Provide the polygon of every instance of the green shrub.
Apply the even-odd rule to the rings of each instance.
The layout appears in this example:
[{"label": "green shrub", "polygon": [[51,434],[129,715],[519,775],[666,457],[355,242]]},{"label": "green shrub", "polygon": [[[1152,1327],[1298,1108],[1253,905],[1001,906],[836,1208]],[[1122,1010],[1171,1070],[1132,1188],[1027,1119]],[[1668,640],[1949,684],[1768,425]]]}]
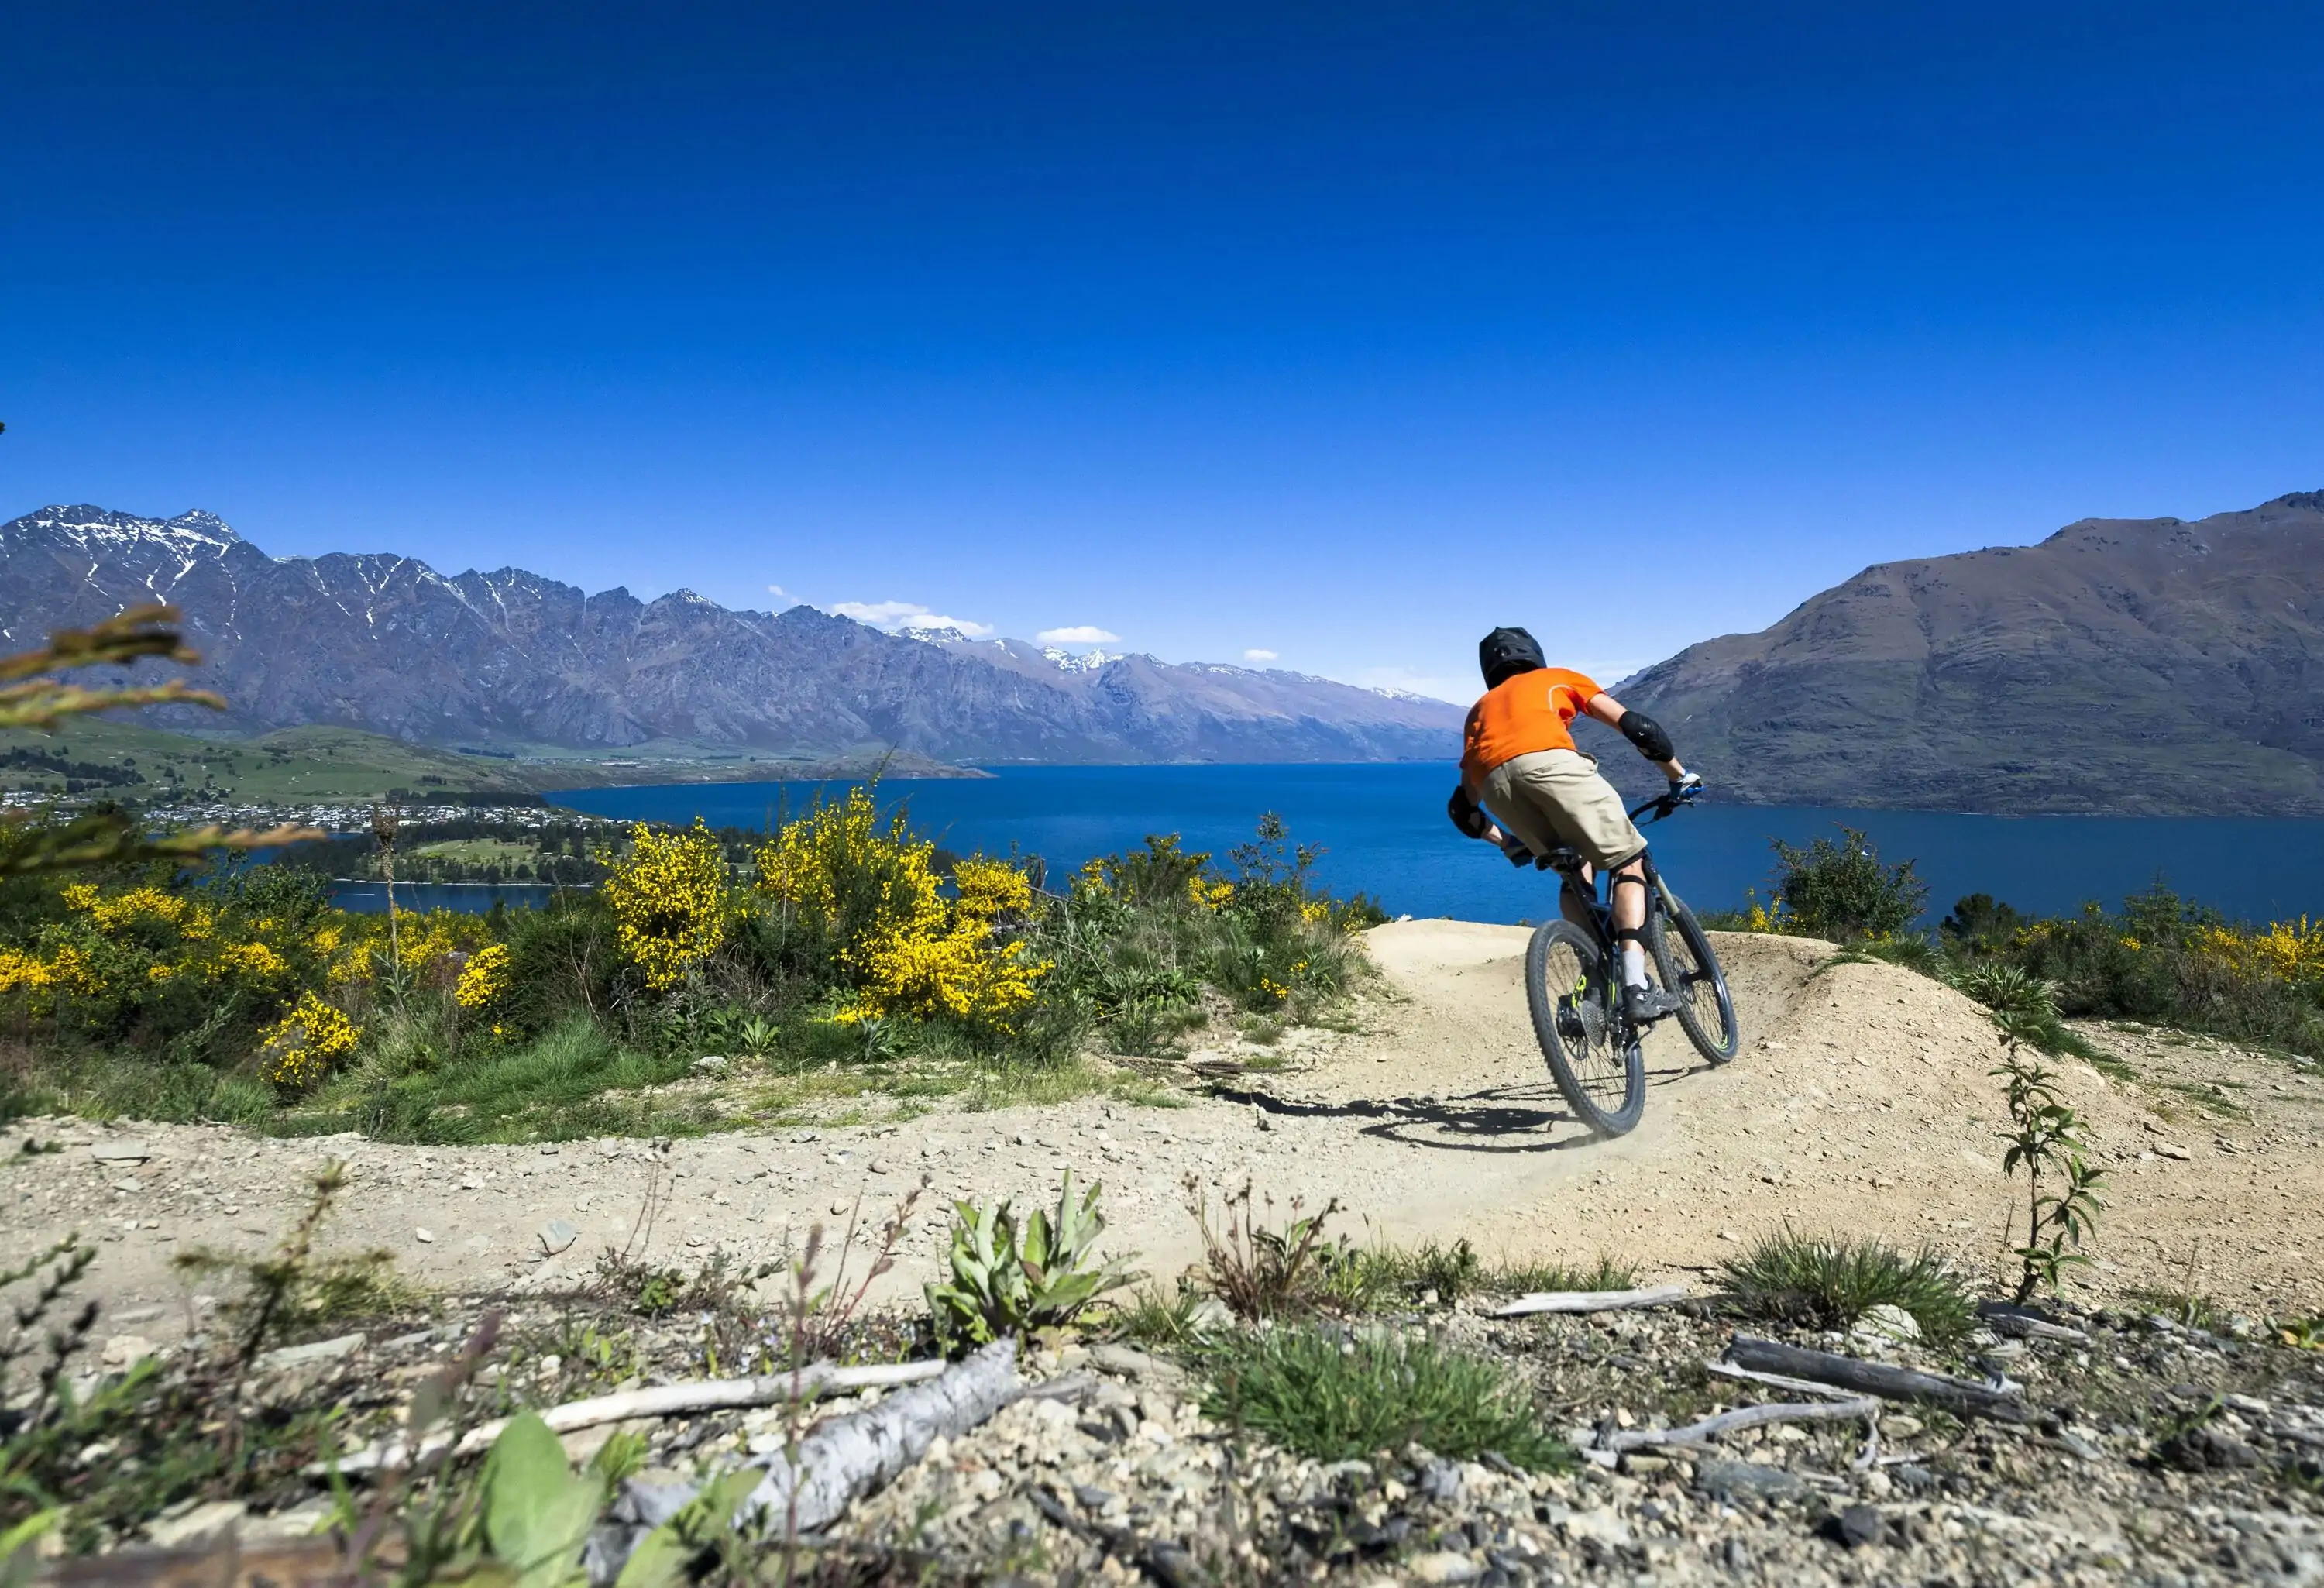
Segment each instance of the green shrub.
[{"label": "green shrub", "polygon": [[1008,1200],[992,1206],[964,1199],[955,1203],[946,1281],[926,1287],[927,1302],[939,1336],[953,1347],[982,1345],[1005,1334],[1022,1334],[1071,1325],[1094,1300],[1130,1281],[1125,1259],[1097,1260],[1093,1250],[1106,1225],[1098,1206],[1102,1186],[1094,1184],[1076,1201],[1074,1176],[1067,1170],[1054,1214],[1036,1211],[1020,1227]]},{"label": "green shrub", "polygon": [[1911,926],[1925,904],[1928,887],[1915,873],[1914,860],[1886,865],[1865,832],[1841,826],[1840,842],[1821,836],[1803,848],[1771,839],[1777,860],[1773,883],[1793,930],[1837,941],[1896,937]]},{"label": "green shrub", "polygon": [[1260,1436],[1293,1452],[1322,1461],[1364,1459],[1383,1448],[1397,1452],[1416,1445],[1454,1460],[1477,1459],[1489,1453],[1529,1470],[1555,1468],[1571,1461],[1570,1448],[1543,1429],[1543,1418],[1526,1394],[1496,1365],[1428,1337],[1403,1339],[1383,1332],[1344,1333],[1313,1325],[1232,1332],[1201,1348],[1205,1416],[1240,1430]]},{"label": "green shrub", "polygon": [[1733,1303],[1749,1316],[1821,1328],[1848,1328],[1876,1306],[1895,1306],[1912,1316],[1926,1339],[1941,1346],[1962,1338],[1974,1326],[1975,1316],[1969,1298],[1941,1253],[1927,1246],[1908,1256],[1881,1240],[1806,1237],[1786,1229],[1758,1240],[1740,1257],[1725,1263],[1721,1279]]},{"label": "green shrub", "polygon": [[2003,952],[2028,921],[2013,908],[1980,891],[1960,898],[1940,924],[1939,932],[1947,949],[1952,954],[1974,957]]}]

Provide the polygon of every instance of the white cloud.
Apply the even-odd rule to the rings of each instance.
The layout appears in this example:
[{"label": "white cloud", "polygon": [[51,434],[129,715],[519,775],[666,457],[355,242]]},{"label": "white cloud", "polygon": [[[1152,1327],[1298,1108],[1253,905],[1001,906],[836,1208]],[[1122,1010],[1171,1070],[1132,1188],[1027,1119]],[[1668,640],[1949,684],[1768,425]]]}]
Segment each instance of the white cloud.
[{"label": "white cloud", "polygon": [[1250,648],[1243,651],[1243,658],[1247,662],[1259,663],[1271,662],[1278,660],[1278,654],[1276,651],[1261,648]]},{"label": "white cloud", "polygon": [[778,597],[785,597],[787,594],[781,586],[770,583],[766,586],[768,593]]},{"label": "white cloud", "polygon": [[1117,642],[1121,637],[1095,625],[1081,624],[1041,631],[1035,636],[1038,642],[1047,645],[1086,644],[1091,645]]},{"label": "white cloud", "polygon": [[840,602],[830,604],[830,612],[890,632],[907,629],[950,629],[972,639],[993,633],[993,626],[935,613],[920,604],[895,601],[876,602]]}]

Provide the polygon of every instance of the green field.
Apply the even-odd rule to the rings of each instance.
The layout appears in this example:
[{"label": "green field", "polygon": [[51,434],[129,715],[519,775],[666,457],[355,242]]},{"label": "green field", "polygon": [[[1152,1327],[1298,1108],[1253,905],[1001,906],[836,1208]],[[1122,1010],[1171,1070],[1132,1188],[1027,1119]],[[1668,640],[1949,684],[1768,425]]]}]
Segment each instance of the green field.
[{"label": "green field", "polygon": [[[865,776],[880,761],[872,756],[819,760],[655,743],[607,757],[531,745],[475,755],[405,743],[355,729],[300,726],[250,739],[200,736],[91,717],[49,733],[0,729],[0,789],[112,798],[140,804],[178,798],[226,800],[252,804],[399,799],[421,801],[635,783],[832,779]],[[896,778],[983,775],[906,753],[886,760],[886,775]]]},{"label": "green field", "polygon": [[514,763],[411,745],[359,731],[328,727],[297,727],[250,740],[210,739],[122,723],[84,719],[50,734],[23,730],[0,732],[0,788],[107,796],[143,802],[174,797],[220,798],[256,803],[380,798],[398,789],[418,798],[479,793],[518,794],[532,791]]}]

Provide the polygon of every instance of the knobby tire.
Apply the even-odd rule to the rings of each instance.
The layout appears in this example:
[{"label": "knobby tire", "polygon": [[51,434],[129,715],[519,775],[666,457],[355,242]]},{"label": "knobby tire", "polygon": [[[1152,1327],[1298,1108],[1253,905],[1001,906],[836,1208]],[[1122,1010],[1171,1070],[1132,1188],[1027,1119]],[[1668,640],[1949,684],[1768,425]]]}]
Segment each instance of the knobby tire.
[{"label": "knobby tire", "polygon": [[[1626,1134],[1640,1122],[1646,1099],[1644,1066],[1637,1035],[1611,1002],[1613,990],[1604,954],[1599,944],[1569,922],[1555,919],[1536,928],[1528,945],[1526,964],[1526,993],[1536,1038],[1554,1080],[1574,1114],[1599,1136]],[[1593,1040],[1588,1029],[1594,1020],[1599,1034]]]},{"label": "knobby tire", "polygon": [[1698,1053],[1715,1066],[1734,1059],[1739,1048],[1739,1029],[1729,989],[1708,937],[1689,908],[1672,899],[1651,915],[1648,931],[1649,946],[1664,987],[1683,1001],[1675,1016]]}]

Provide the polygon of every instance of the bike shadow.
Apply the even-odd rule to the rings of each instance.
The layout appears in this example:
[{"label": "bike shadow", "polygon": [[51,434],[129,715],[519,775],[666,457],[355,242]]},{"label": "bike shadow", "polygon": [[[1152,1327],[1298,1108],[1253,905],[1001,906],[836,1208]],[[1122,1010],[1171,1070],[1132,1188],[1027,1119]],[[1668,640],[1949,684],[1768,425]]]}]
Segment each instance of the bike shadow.
[{"label": "bike shadow", "polygon": [[[1424,1149],[1501,1155],[1535,1155],[1568,1151],[1596,1144],[1600,1139],[1572,1114],[1551,1080],[1485,1088],[1446,1097],[1422,1096],[1323,1103],[1290,1100],[1259,1089],[1213,1083],[1213,1095],[1282,1117],[1373,1120],[1358,1133]],[[1665,1086],[1705,1066],[1667,1062],[1657,1064],[1650,1059],[1646,1069],[1648,1087]]]}]

